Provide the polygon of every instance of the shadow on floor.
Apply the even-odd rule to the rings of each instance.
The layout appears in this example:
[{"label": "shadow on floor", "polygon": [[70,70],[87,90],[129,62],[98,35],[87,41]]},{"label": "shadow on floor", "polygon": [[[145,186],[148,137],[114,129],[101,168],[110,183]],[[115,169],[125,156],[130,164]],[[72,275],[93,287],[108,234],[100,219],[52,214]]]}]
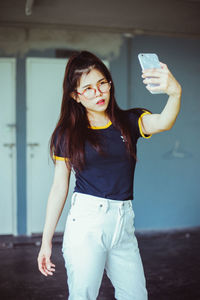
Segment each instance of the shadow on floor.
[{"label": "shadow on floor", "polygon": [[[191,228],[186,230],[158,232],[136,232],[146,277],[149,296],[149,300],[200,300],[200,228]],[[61,246],[62,236],[58,235],[54,238],[52,260],[56,265],[56,272],[53,277],[45,277],[38,272],[37,267],[37,256],[39,249],[41,237],[37,236],[31,237],[18,237],[0,236],[0,264],[1,268],[0,277],[0,300],[56,300],[68,298],[67,283],[67,279],[61,251]],[[110,282],[105,273],[104,274],[99,293],[98,300],[114,300],[114,290]]]}]

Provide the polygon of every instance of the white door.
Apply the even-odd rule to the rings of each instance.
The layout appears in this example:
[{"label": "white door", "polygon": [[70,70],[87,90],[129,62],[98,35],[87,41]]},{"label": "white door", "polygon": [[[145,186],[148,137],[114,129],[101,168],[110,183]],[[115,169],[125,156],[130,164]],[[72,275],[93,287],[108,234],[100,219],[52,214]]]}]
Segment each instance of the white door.
[{"label": "white door", "polygon": [[16,67],[16,62],[14,58],[0,58],[0,234],[16,234],[16,137],[15,114],[15,88],[16,72],[15,65]]},{"label": "white door", "polygon": [[[27,99],[27,204],[28,208],[27,212],[28,228],[28,234],[41,233],[44,225],[47,199],[49,194],[53,178],[54,166],[50,158],[48,145],[50,137],[56,125],[59,116],[62,97],[62,87],[64,75],[64,72],[67,61],[66,59],[32,58],[28,58],[26,62]],[[66,205],[57,227],[56,231],[62,232],[64,229],[66,218],[74,185],[75,179],[72,173],[70,181],[70,188]]]}]

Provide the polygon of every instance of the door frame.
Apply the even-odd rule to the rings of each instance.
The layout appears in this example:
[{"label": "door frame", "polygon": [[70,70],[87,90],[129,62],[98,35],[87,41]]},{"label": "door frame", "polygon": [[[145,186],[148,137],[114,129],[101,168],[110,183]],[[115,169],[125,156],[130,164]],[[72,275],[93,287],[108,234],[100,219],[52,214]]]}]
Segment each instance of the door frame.
[{"label": "door frame", "polygon": [[17,228],[17,147],[16,149],[17,144],[17,140],[16,121],[16,58],[12,58],[0,57],[0,63],[2,62],[6,62],[11,64],[12,72],[11,77],[12,75],[11,85],[12,83],[12,89],[11,87],[13,103],[12,101],[11,113],[13,118],[13,143],[15,143],[15,147],[12,148],[12,155],[13,153],[12,162],[12,181],[11,179],[12,185],[12,198],[11,202],[12,206],[12,230],[11,234],[15,236],[18,235]]}]

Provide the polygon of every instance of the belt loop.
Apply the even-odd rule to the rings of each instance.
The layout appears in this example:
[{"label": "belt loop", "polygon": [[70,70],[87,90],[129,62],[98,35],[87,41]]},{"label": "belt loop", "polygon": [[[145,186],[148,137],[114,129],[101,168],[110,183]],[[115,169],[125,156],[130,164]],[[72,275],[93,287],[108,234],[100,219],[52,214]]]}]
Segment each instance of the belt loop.
[{"label": "belt loop", "polygon": [[106,199],[106,207],[105,211],[107,214],[107,212],[110,208],[110,204],[109,199]]},{"label": "belt loop", "polygon": [[73,194],[71,200],[71,205],[72,207],[75,203],[76,198],[77,194],[76,192],[74,193]]},{"label": "belt loop", "polygon": [[119,212],[120,216],[123,216],[124,214],[124,202],[122,202],[119,206]]},{"label": "belt loop", "polygon": [[124,214],[124,205],[120,205],[119,208],[119,212],[120,216],[123,216]]},{"label": "belt loop", "polygon": [[120,208],[119,206],[119,212],[120,216],[123,216],[124,213],[122,205]]}]

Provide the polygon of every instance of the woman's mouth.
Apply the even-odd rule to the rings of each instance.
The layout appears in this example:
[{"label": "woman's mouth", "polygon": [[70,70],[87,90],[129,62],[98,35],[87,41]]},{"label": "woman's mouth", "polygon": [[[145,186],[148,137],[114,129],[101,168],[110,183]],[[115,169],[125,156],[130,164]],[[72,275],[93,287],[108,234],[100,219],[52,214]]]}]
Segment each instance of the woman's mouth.
[{"label": "woman's mouth", "polygon": [[105,104],[105,100],[104,99],[100,99],[96,104],[98,105],[102,105]]}]

